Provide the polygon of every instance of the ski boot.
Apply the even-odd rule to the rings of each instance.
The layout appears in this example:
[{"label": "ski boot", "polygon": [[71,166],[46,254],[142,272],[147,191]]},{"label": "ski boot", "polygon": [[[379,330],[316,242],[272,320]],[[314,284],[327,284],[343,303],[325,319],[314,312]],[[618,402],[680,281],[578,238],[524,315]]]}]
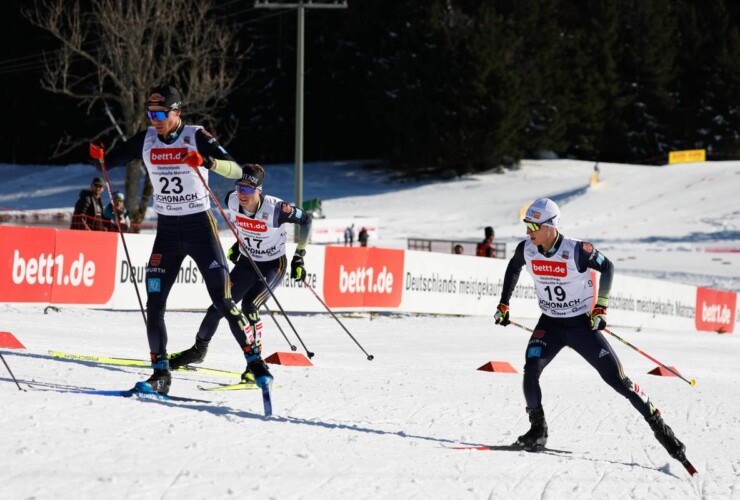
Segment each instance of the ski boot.
[{"label": "ski boot", "polygon": [[656,438],[662,446],[666,449],[670,456],[677,460],[682,462],[686,460],[685,451],[685,445],[678,440],[671,429],[663,420],[659,412],[656,411],[654,415],[646,419],[648,423],[653,431]]},{"label": "ski boot", "polygon": [[256,384],[254,376],[250,371],[248,367],[241,375],[241,383],[250,384]]},{"label": "ski boot", "polygon": [[153,355],[152,368],[155,370],[151,377],[144,382],[138,382],[135,386],[135,390],[140,392],[147,393],[155,392],[160,394],[167,395],[169,391],[171,383],[171,376],[169,362],[166,358],[166,355]]},{"label": "ski boot", "polygon": [[242,381],[247,381],[250,373],[254,378],[254,383],[260,387],[264,387],[272,383],[273,378],[265,362],[260,357],[247,363],[247,369],[242,376]]},{"label": "ski boot", "polygon": [[170,368],[174,370],[186,365],[200,363],[204,360],[207,353],[209,342],[196,337],[195,344],[190,348],[178,353],[172,353],[169,357]]},{"label": "ski boot", "polygon": [[527,408],[531,425],[530,430],[523,435],[519,437],[514,445],[521,446],[528,451],[536,451],[545,447],[548,436],[548,429],[542,406],[533,409]]}]

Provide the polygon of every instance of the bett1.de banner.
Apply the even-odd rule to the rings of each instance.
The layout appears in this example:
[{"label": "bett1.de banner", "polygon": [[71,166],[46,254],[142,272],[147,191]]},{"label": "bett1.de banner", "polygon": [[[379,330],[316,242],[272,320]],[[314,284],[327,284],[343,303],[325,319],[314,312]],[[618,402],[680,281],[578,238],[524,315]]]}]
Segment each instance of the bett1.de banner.
[{"label": "bett1.de banner", "polygon": [[[501,293],[507,261],[468,256],[391,249],[309,245],[305,259],[308,282],[332,310],[339,312],[359,311],[492,316]],[[35,303],[135,311],[139,307],[134,282],[138,286],[142,299],[146,299],[146,272],[155,235],[125,234],[131,262],[129,266],[119,234],[113,233],[5,226],[0,226],[0,303]],[[732,333],[738,318],[736,293],[620,275],[617,269],[610,298],[609,320],[612,325],[665,329],[697,330]],[[185,258],[168,300],[169,310],[206,310],[210,302],[200,271],[190,258]],[[287,312],[325,312],[324,307],[303,284],[294,282],[287,273],[275,296]],[[523,271],[510,304],[513,318],[535,320],[540,314],[533,284],[528,274]],[[220,236],[225,251],[234,241],[231,233]],[[292,256],[294,245],[288,244],[287,253]],[[274,299],[266,304],[275,310]],[[596,284],[598,275],[591,277]]]}]

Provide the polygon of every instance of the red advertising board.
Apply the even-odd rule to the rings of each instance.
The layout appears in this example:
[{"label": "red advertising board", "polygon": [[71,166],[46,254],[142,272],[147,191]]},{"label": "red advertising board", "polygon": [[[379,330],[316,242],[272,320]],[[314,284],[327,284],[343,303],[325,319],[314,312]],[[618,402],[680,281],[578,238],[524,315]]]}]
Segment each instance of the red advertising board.
[{"label": "red advertising board", "polygon": [[732,333],[734,329],[737,299],[737,294],[733,292],[722,291],[703,288],[697,288],[695,315],[695,325],[697,330],[708,331],[713,331],[721,333]]},{"label": "red advertising board", "polygon": [[51,284],[54,278],[55,236],[57,230],[50,228],[29,228],[6,226],[0,226],[0,302],[49,302],[51,297]]},{"label": "red advertising board", "polygon": [[45,302],[61,304],[102,304],[110,301],[115,285],[115,266],[117,250],[117,233],[14,227],[0,227],[0,298],[4,302]]},{"label": "red advertising board", "polygon": [[325,253],[323,294],[326,302],[330,307],[376,307],[389,308],[398,307],[401,303],[403,287],[404,250],[390,249],[336,247],[327,247]]}]

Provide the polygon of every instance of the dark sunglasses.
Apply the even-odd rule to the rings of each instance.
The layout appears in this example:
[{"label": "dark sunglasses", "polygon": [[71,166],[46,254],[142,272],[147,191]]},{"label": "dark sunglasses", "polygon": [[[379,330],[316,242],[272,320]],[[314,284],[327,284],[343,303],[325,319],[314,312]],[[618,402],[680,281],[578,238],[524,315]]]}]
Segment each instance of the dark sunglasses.
[{"label": "dark sunglasses", "polygon": [[168,116],[169,112],[172,111],[172,107],[171,109],[156,111],[147,111],[147,114],[150,120],[154,120],[161,121],[165,120]]},{"label": "dark sunglasses", "polygon": [[251,186],[249,186],[237,184],[236,187],[239,194],[250,195],[248,194],[253,194],[258,188]]},{"label": "dark sunglasses", "polygon": [[523,221],[528,229],[529,229],[533,232],[539,231],[543,225],[551,221],[555,218],[553,217],[541,223],[535,223],[530,221],[524,220]]}]

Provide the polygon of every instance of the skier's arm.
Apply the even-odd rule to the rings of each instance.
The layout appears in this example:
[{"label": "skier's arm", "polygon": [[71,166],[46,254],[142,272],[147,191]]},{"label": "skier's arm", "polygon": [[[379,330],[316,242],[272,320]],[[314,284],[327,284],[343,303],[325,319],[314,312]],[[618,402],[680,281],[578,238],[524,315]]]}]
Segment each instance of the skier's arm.
[{"label": "skier's arm", "polygon": [[134,160],[141,160],[146,130],[138,133],[128,140],[115,147],[105,154],[105,158],[106,168],[112,168],[125,165]]},{"label": "skier's arm", "polygon": [[299,226],[297,250],[304,250],[310,236],[312,225],[312,216],[311,214],[288,203],[283,202],[276,205],[275,210],[279,226],[286,222],[295,224]]},{"label": "skier's arm", "polygon": [[524,250],[525,242],[521,241],[517,246],[514,254],[508,264],[505,274],[502,290],[502,294],[499,302],[508,306],[512,294],[518,282],[521,270],[526,264],[524,257]]},{"label": "skier's arm", "polygon": [[196,144],[198,151],[203,157],[203,165],[210,170],[227,178],[236,179],[241,178],[242,173],[242,169],[230,154],[218,143],[217,139],[204,129],[200,129],[195,133]]},{"label": "skier's arm", "polygon": [[575,249],[576,257],[576,264],[579,271],[582,272],[589,268],[600,272],[598,292],[597,305],[607,308],[608,302],[613,277],[614,269],[613,263],[600,252],[593,247],[593,245],[587,242],[578,242]]}]

